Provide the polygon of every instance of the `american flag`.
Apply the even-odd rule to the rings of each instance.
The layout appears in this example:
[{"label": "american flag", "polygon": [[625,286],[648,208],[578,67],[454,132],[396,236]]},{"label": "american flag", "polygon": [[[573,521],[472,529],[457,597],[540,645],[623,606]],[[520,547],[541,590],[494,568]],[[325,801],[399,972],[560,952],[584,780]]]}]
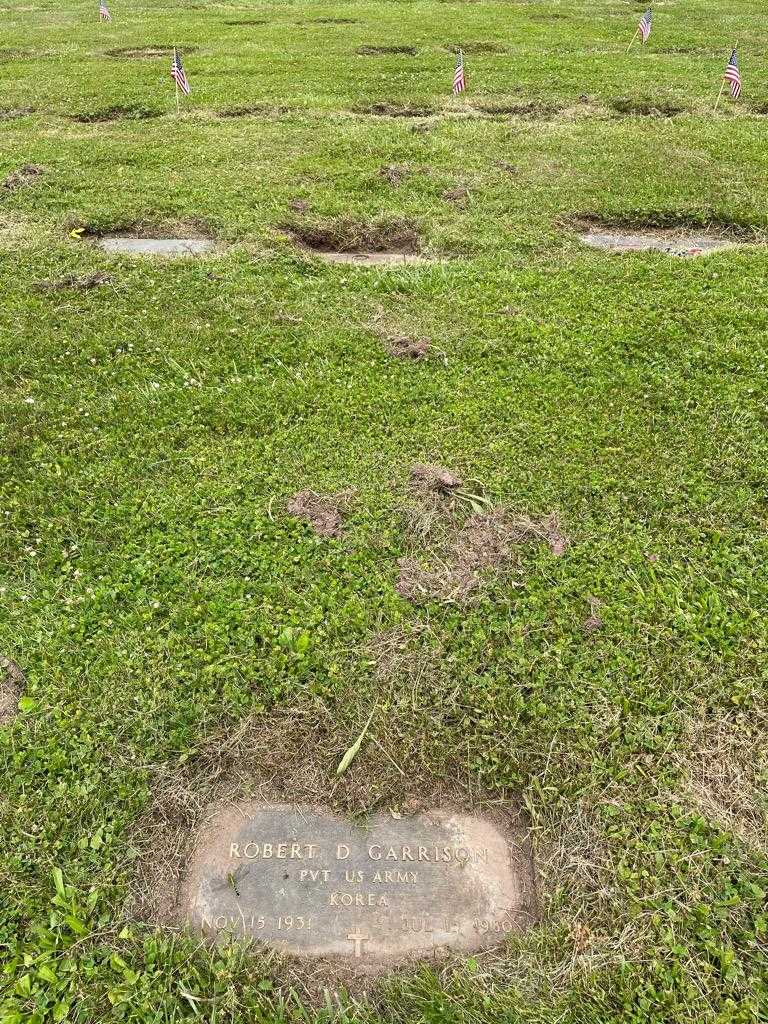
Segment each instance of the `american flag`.
[{"label": "american flag", "polygon": [[112,19],[111,15],[108,9],[104,0],[100,0],[99,11],[99,17],[101,21],[111,21]]},{"label": "american flag", "polygon": [[738,99],[741,93],[741,77],[738,65],[737,52],[736,48],[734,48],[724,74],[724,80],[730,84],[730,91],[733,99]]},{"label": "american flag", "polygon": [[458,51],[456,66],[453,81],[452,93],[455,95],[465,91],[466,85],[463,56],[462,50]]},{"label": "american flag", "polygon": [[190,95],[190,88],[182,63],[178,50],[174,47],[174,51],[170,73],[172,78],[180,90],[186,95]]},{"label": "american flag", "polygon": [[646,43],[651,34],[652,22],[652,12],[650,8],[641,17],[638,27],[643,43]]}]

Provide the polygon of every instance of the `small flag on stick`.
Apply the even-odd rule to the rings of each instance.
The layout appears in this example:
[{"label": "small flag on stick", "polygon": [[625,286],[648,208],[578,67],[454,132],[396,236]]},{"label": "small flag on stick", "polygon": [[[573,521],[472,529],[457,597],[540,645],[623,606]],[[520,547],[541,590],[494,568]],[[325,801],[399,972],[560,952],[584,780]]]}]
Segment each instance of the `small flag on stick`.
[{"label": "small flag on stick", "polygon": [[727,82],[729,85],[732,99],[738,99],[741,93],[741,77],[738,64],[737,51],[737,46],[734,46],[729,60],[726,66],[725,71],[714,109],[716,113]]},{"label": "small flag on stick", "polygon": [[649,7],[641,17],[635,32],[627,48],[628,53],[639,34],[641,41],[644,45],[650,36],[652,27],[652,11]]},{"label": "small flag on stick", "polygon": [[183,67],[180,55],[176,47],[174,47],[173,57],[172,61],[170,74],[176,85],[177,95],[177,106],[178,104],[178,91],[181,90],[185,96],[189,95],[191,90]]},{"label": "small flag on stick", "polygon": [[109,22],[112,21],[112,17],[110,13],[106,4],[105,0],[100,0],[99,11],[99,17],[101,21]]},{"label": "small flag on stick", "polygon": [[465,91],[466,87],[466,83],[463,56],[461,48],[458,52],[456,66],[454,74],[452,90],[454,96]]},{"label": "small flag on stick", "polygon": [[650,7],[642,16],[639,22],[638,28],[643,44],[645,44],[650,36],[652,28],[652,12]]},{"label": "small flag on stick", "polygon": [[732,99],[738,99],[741,93],[741,77],[738,65],[737,50],[734,48],[724,74],[724,82],[729,83],[731,95]]}]

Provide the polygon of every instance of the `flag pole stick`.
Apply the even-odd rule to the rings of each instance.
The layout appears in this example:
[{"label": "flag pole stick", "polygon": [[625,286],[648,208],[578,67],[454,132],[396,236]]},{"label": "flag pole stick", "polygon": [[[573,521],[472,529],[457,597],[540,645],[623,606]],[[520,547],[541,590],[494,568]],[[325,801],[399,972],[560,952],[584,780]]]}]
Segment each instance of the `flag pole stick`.
[{"label": "flag pole stick", "polygon": [[626,51],[628,54],[635,40],[639,34],[639,27],[638,27],[629,44]]}]

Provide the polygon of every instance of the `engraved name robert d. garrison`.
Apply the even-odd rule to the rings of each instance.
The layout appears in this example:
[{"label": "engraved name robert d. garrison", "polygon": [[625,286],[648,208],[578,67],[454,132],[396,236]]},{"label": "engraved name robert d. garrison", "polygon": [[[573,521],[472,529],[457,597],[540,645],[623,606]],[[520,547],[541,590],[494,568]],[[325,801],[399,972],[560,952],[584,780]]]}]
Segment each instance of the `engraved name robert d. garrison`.
[{"label": "engraved name robert d. garrison", "polygon": [[442,946],[467,951],[491,945],[528,923],[532,901],[530,870],[518,847],[498,826],[483,818],[441,808],[403,820],[381,813],[361,827],[326,809],[248,804],[219,813],[200,836],[183,890],[181,908],[187,924],[209,936],[253,939],[292,954],[350,960],[363,966],[427,954]]}]

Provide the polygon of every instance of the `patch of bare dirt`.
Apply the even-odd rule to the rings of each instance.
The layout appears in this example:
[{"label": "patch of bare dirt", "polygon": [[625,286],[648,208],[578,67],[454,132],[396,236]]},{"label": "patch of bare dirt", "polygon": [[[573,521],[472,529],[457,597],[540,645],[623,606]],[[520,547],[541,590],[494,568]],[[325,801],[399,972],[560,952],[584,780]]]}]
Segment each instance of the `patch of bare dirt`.
[{"label": "patch of bare dirt", "polygon": [[274,318],[277,323],[289,326],[298,326],[303,322],[303,318],[294,314],[293,314],[281,309],[274,314]]},{"label": "patch of bare dirt", "polygon": [[269,23],[267,19],[242,19],[238,20],[227,20],[223,21],[223,24],[229,26],[240,26],[244,27],[249,26],[257,26],[264,25]]},{"label": "patch of bare dirt", "polygon": [[231,119],[253,117],[277,117],[285,113],[288,108],[280,105],[256,104],[224,108],[216,112],[219,118]]},{"label": "patch of bare dirt", "polygon": [[0,654],[0,727],[8,725],[16,716],[18,712],[18,703],[26,684],[26,680],[23,673],[15,661]]},{"label": "patch of bare dirt", "polygon": [[469,190],[464,186],[457,186],[446,190],[442,193],[441,197],[444,201],[452,203],[459,206],[465,206],[469,199]]},{"label": "patch of bare dirt", "polygon": [[379,46],[365,45],[358,48],[355,52],[359,55],[375,56],[394,55],[398,55],[417,56],[417,47],[400,45],[392,46]]},{"label": "patch of bare dirt", "polygon": [[293,496],[288,503],[287,510],[290,515],[308,522],[317,535],[326,538],[340,538],[344,531],[344,515],[349,509],[354,490],[347,490],[330,495],[320,494],[311,490],[304,490]]},{"label": "patch of bare dirt", "polygon": [[309,211],[310,205],[308,201],[302,199],[297,198],[290,200],[289,205],[290,209],[297,213],[304,214]]},{"label": "patch of bare dirt", "polygon": [[447,542],[427,554],[426,558],[406,557],[398,560],[399,576],[395,589],[399,595],[416,604],[432,600],[463,604],[479,589],[485,577],[509,565],[515,558],[517,551],[522,544],[538,541],[548,543],[553,552],[562,553],[566,541],[554,527],[551,517],[538,521],[520,516],[512,516],[501,509],[492,509],[486,513],[471,515],[459,529],[450,532]]},{"label": "patch of bare dirt", "polygon": [[430,344],[429,339],[422,337],[417,338],[400,335],[386,335],[383,340],[386,350],[391,357],[416,361],[420,361],[428,357]]},{"label": "patch of bare dirt", "polygon": [[31,184],[37,180],[43,173],[43,169],[37,165],[27,164],[8,175],[3,182],[3,188],[11,192]]},{"label": "patch of bare dirt", "polygon": [[[534,519],[493,505],[482,493],[482,485],[477,481],[464,481],[444,466],[417,463],[411,470],[409,488],[412,500],[403,513],[412,552],[398,561],[399,577],[395,588],[401,596],[417,604],[432,600],[464,604],[475,594],[485,579],[519,563],[524,546],[534,543],[546,543],[554,555],[562,555],[569,544],[554,515]],[[467,518],[461,519],[468,510],[472,512]]]},{"label": "patch of bare dirt", "polygon": [[[158,59],[171,55],[174,51],[174,45],[158,44],[139,47],[123,47],[110,49],[104,52],[108,56],[126,59]],[[176,48],[183,54],[194,52],[198,50],[198,46],[180,45]]]},{"label": "patch of bare dirt", "polygon": [[83,292],[112,283],[111,275],[101,272],[96,272],[91,274],[81,275],[69,274],[57,279],[40,281],[36,286],[37,290],[44,292],[69,290]]},{"label": "patch of bare dirt", "polygon": [[411,104],[394,101],[378,102],[368,105],[362,105],[355,108],[355,113],[397,118],[418,118],[432,116],[435,112],[435,108],[422,105]]},{"label": "patch of bare dirt", "polygon": [[34,109],[30,107],[18,108],[4,107],[0,109],[0,121],[13,120],[28,116],[34,113]]},{"label": "patch of bare dirt", "polygon": [[463,507],[458,495],[464,486],[463,480],[451,471],[439,465],[418,463],[410,471],[407,487],[410,500],[404,514],[407,527],[407,534],[419,551],[426,547],[436,547],[446,540],[447,533],[454,529],[454,514]]},{"label": "patch of bare dirt", "polygon": [[33,59],[41,56],[36,51],[20,49],[4,48],[0,50],[0,63],[16,60]]},{"label": "patch of bare dirt", "polygon": [[610,101],[611,108],[618,114],[625,116],[641,116],[655,118],[670,118],[686,112],[684,107],[672,102],[654,98],[649,100],[620,97]]},{"label": "patch of bare dirt", "polygon": [[379,175],[387,181],[393,186],[398,186],[407,178],[412,174],[409,164],[394,164],[382,166],[379,171]]},{"label": "patch of bare dirt", "polygon": [[494,42],[477,41],[475,42],[467,42],[460,45],[449,45],[445,47],[449,52],[456,54],[460,51],[466,55],[503,54],[508,52],[508,48],[501,44]]},{"label": "patch of bare dirt", "polygon": [[87,124],[126,120],[130,121],[160,118],[164,112],[156,108],[115,105],[106,108],[69,115],[70,119],[77,122]]},{"label": "patch of bare dirt", "polygon": [[583,626],[585,633],[590,634],[597,632],[603,628],[603,621],[600,615],[600,610],[604,604],[599,598],[592,596],[588,596],[587,601],[589,608],[589,614],[585,621]]},{"label": "patch of bare dirt", "polygon": [[409,479],[410,486],[417,494],[433,494],[448,495],[464,485],[462,479],[444,467],[436,465],[418,463],[411,468]]},{"label": "patch of bare dirt", "polygon": [[558,114],[562,108],[560,105],[546,101],[536,100],[514,100],[512,101],[491,101],[485,102],[481,101],[473,103],[474,109],[489,116],[513,116],[525,119],[548,119]]},{"label": "patch of bare dirt", "polygon": [[517,176],[519,173],[518,167],[502,159],[496,161],[496,166],[503,170],[507,173],[513,176]]},{"label": "patch of bare dirt", "polygon": [[697,46],[680,46],[660,47],[654,46],[654,53],[678,55],[694,54],[715,56],[709,48]]},{"label": "patch of bare dirt", "polygon": [[[405,218],[388,218],[373,222],[363,222],[348,218],[311,223],[292,223],[283,227],[302,247],[331,258],[337,257],[339,262],[354,262],[359,257],[372,257],[370,263],[386,262],[391,258],[396,259],[413,257],[419,252],[420,244],[418,233],[413,222]],[[384,260],[376,259],[383,256]]]}]

